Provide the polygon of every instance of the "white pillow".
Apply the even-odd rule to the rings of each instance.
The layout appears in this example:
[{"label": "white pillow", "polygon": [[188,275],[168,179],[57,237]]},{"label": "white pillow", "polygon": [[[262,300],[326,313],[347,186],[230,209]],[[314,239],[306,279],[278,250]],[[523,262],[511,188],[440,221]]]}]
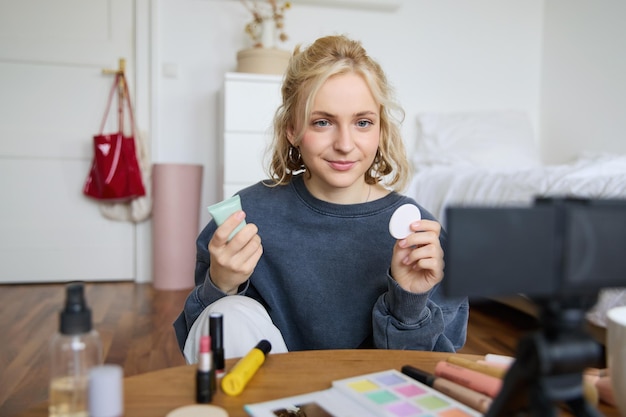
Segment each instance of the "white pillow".
[{"label": "white pillow", "polygon": [[535,167],[541,164],[537,145],[534,138],[531,124],[527,115],[520,111],[505,110],[501,111],[490,111],[455,113],[426,113],[418,115],[418,139],[413,160],[417,168],[426,165],[460,165],[484,168],[510,168],[514,169]]}]

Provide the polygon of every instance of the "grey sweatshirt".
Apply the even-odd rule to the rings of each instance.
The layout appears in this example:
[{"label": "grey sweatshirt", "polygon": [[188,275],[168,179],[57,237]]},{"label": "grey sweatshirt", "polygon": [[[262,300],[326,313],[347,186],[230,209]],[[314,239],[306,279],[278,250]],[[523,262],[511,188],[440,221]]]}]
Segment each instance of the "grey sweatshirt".
[{"label": "grey sweatshirt", "polygon": [[[467,299],[445,298],[439,285],[424,294],[411,293],[401,289],[389,274],[391,257],[395,240],[388,231],[389,220],[395,209],[406,203],[417,204],[411,199],[394,192],[381,199],[361,204],[341,205],[324,202],[312,196],[306,188],[302,176],[297,176],[289,185],[273,187],[258,183],[239,192],[247,221],[256,224],[263,247],[263,254],[249,280],[239,287],[239,294],[254,298],[266,308],[275,325],[280,329],[289,350],[334,349],[366,347],[445,351],[453,352],[465,344],[469,308]],[[183,349],[189,329],[206,306],[227,295],[214,286],[208,275],[210,260],[208,244],[217,226],[212,219],[197,238],[196,286],[188,297],[183,311],[174,323],[179,346]],[[423,218],[434,219],[429,212],[418,204]],[[440,237],[444,252],[446,235],[443,229]]]}]

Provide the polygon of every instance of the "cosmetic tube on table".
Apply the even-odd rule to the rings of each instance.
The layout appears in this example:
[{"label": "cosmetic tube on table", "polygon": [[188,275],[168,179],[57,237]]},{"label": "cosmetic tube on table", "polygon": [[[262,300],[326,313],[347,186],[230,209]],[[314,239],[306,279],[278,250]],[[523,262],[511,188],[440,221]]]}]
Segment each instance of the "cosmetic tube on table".
[{"label": "cosmetic tube on table", "polygon": [[512,365],[515,360],[515,357],[507,356],[508,355],[492,354],[490,353],[485,355],[485,361],[488,362],[492,363],[496,363],[509,366]]},{"label": "cosmetic tube on table", "polygon": [[261,340],[248,354],[239,360],[230,371],[222,378],[221,383],[222,390],[228,395],[233,396],[239,395],[243,390],[249,381],[264,362],[266,355],[271,351],[271,345],[269,341],[265,340]]},{"label": "cosmetic tube on table", "polygon": [[485,394],[492,398],[496,397],[502,388],[503,380],[499,378],[494,377],[444,361],[437,362],[434,372],[436,376],[445,378],[452,381],[478,392]]},{"label": "cosmetic tube on table", "polygon": [[223,314],[215,312],[209,315],[209,333],[211,337],[211,349],[213,353],[214,369],[217,378],[221,378],[224,374],[224,369],[225,365],[224,356],[223,327]]},{"label": "cosmetic tube on table", "polygon": [[479,363],[475,361],[458,356],[453,355],[447,358],[447,362],[467,368],[487,375],[502,379],[507,373],[508,369],[489,365],[485,363]]},{"label": "cosmetic tube on table", "polygon": [[198,366],[196,376],[196,399],[197,403],[208,403],[212,401],[212,395],[215,389],[216,384],[215,379],[215,375],[213,367],[213,360],[210,347],[211,343],[210,336],[205,335],[200,338],[200,347],[198,357]]},{"label": "cosmetic tube on table", "polygon": [[438,377],[409,365],[404,365],[401,370],[402,373],[420,382],[425,384],[450,397],[484,414],[486,413],[492,403],[492,399],[488,396],[446,379]]}]

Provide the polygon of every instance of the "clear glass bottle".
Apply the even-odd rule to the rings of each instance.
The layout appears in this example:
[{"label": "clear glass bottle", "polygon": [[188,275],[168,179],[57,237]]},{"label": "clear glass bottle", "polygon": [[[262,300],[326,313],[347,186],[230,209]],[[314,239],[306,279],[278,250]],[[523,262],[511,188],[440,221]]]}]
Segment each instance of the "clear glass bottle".
[{"label": "clear glass bottle", "polygon": [[92,328],[91,310],[87,306],[84,294],[84,284],[79,282],[73,282],[66,285],[66,301],[64,309],[60,313],[60,319],[59,332],[54,335],[50,342],[51,372],[49,391],[49,417],[88,417],[88,386],[89,372],[92,367],[102,364],[102,344],[98,332]]}]

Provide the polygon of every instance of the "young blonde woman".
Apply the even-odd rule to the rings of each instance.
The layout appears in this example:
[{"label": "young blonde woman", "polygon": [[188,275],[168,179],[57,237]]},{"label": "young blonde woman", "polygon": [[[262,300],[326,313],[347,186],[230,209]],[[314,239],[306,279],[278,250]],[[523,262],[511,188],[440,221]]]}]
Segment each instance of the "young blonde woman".
[{"label": "young blonde woman", "polygon": [[[244,356],[261,338],[271,341],[273,352],[316,349],[370,348],[454,351],[465,344],[469,306],[466,299],[446,299],[438,285],[444,277],[444,256],[445,232],[429,212],[419,206],[423,219],[410,225],[413,234],[397,241],[389,233],[389,220],[396,209],[406,203],[419,204],[400,193],[411,175],[398,125],[404,113],[393,101],[391,89],[380,66],[370,58],[360,43],[342,36],[327,36],[319,39],[305,49],[296,48],[288,66],[282,88],[282,104],[277,110],[274,121],[274,140],[268,180],[239,191],[243,210],[232,215],[219,228],[213,220],[204,228],[197,240],[196,288],[189,295],[182,313],[174,324],[179,342],[189,363],[195,362],[200,334],[207,332],[209,313],[223,313],[226,357]],[[229,241],[228,236],[244,218],[248,224]]]}]

